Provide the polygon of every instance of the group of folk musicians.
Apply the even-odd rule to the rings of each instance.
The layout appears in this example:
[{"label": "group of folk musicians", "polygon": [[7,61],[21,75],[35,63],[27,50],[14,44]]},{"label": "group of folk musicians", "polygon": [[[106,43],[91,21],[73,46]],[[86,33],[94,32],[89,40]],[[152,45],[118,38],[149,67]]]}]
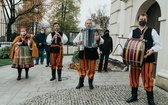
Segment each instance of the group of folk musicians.
[{"label": "group of folk musicians", "polygon": [[[121,52],[121,56],[125,59],[126,57],[130,63],[135,58],[137,60],[139,56],[137,50],[132,49],[144,48],[137,42],[145,40],[144,49],[144,55],[146,56],[143,61],[143,66],[135,66],[136,61],[131,67],[130,72],[129,78],[130,76],[131,96],[125,101],[129,103],[139,100],[138,99],[139,76],[141,75],[144,88],[147,94],[148,105],[155,105],[154,101],[153,90],[153,86],[154,80],[152,77],[153,63],[155,60],[154,52],[158,52],[162,48],[161,43],[159,39],[159,36],[155,29],[146,26],[148,17],[146,13],[138,15],[137,20],[140,26],[131,31],[129,38],[133,40],[125,43],[125,49]],[[78,56],[79,60],[79,67],[78,71],[79,77],[79,82],[75,89],[79,89],[84,86],[84,81],[86,74],[88,77],[89,89],[94,89],[93,83],[96,66],[96,60],[99,59],[99,56],[97,48],[99,47],[101,58],[98,69],[98,73],[102,71],[102,63],[105,55],[105,64],[103,70],[107,73],[107,64],[109,56],[113,50],[113,43],[112,39],[109,35],[109,30],[105,30],[103,37],[99,36],[100,35],[95,35],[93,39],[96,43],[98,47],[89,47],[84,44],[85,39],[83,35],[83,31],[80,31],[78,35],[74,38],[73,43],[79,45],[80,48]],[[27,31],[25,27],[21,27],[20,30],[20,35],[15,38],[12,44],[10,51],[10,58],[13,59],[12,68],[16,68],[18,71],[18,75],[17,80],[21,80],[21,75],[22,69],[25,69],[25,74],[26,72],[25,78],[29,78],[29,68],[34,66],[33,59],[34,58],[38,57],[38,50],[35,42],[31,36]],[[58,75],[58,81],[62,81],[61,77],[63,65],[63,46],[68,40],[67,36],[63,33],[60,29],[59,23],[54,23],[53,26],[54,30],[46,37],[46,42],[50,47],[49,53],[50,55],[51,72],[52,76],[50,81],[56,80],[56,71]],[[92,30],[92,20],[88,18],[85,22],[85,30]],[[138,41],[134,41],[134,39],[138,39]],[[133,58],[130,57],[136,56]],[[128,48],[133,47],[130,49]]]}]

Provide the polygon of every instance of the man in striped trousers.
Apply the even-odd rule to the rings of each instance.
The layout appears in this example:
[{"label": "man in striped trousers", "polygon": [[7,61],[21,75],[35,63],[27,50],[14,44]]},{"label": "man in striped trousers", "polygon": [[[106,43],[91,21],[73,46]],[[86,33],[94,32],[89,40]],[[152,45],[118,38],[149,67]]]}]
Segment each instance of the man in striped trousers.
[{"label": "man in striped trousers", "polygon": [[131,102],[137,101],[137,98],[138,94],[137,93],[139,85],[139,77],[141,73],[141,75],[144,88],[145,92],[146,90],[148,103],[150,105],[155,105],[154,101],[153,90],[153,84],[154,80],[152,76],[153,64],[154,61],[155,63],[155,59],[154,52],[158,52],[161,48],[161,43],[159,39],[159,35],[157,33],[155,29],[151,28],[146,26],[147,21],[147,17],[148,17],[146,13],[142,13],[144,14],[140,14],[137,18],[138,23],[139,21],[139,26],[130,33],[130,38],[141,38],[145,40],[146,40],[145,49],[145,54],[147,55],[147,59],[146,57],[143,67],[139,69],[140,68],[137,68],[131,67],[130,74],[130,85],[132,88],[131,93],[132,93],[131,97],[126,100],[126,102],[130,103]]},{"label": "man in striped trousers", "polygon": [[50,33],[47,37],[46,41],[49,46],[50,44],[50,60],[51,66],[52,78],[49,80],[52,81],[56,79],[56,70],[57,68],[58,80],[58,81],[62,81],[61,77],[62,71],[63,64],[62,66],[63,58],[63,44],[65,44],[68,40],[67,36],[63,33],[60,30],[60,28],[59,23],[55,23],[53,24],[54,30],[54,31]]}]

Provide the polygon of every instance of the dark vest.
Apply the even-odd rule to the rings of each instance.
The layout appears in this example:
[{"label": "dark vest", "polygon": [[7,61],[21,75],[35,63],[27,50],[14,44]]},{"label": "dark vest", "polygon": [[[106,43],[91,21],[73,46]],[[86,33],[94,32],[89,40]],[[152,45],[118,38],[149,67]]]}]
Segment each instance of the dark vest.
[{"label": "dark vest", "polygon": [[[144,38],[146,42],[145,43],[145,52],[150,49],[153,45],[153,41],[152,37],[151,33],[152,35],[152,28],[147,27],[149,28],[145,31],[144,36],[143,40]],[[136,38],[140,38],[141,34],[141,30],[138,28],[137,28],[133,30],[133,36],[131,37]],[[146,58],[145,62],[154,62],[155,61],[155,57],[153,52],[151,55]]]},{"label": "dark vest", "polygon": [[85,54],[85,59],[91,60],[95,60],[99,59],[99,57],[98,53],[97,48],[84,48],[84,51],[79,51],[78,58],[83,59],[84,59],[84,52]]},{"label": "dark vest", "polygon": [[[61,38],[57,37],[57,42],[55,44],[55,41],[53,41],[51,47],[50,45],[50,49],[49,49],[51,53],[59,53],[60,52],[60,48]],[[51,33],[52,37],[55,35],[55,32],[53,32]],[[61,32],[58,32],[62,37],[63,33]],[[57,46],[52,46],[52,45],[56,45]]]},{"label": "dark vest", "polygon": [[[57,43],[56,44],[58,44],[59,45],[61,41],[61,38],[57,37]],[[57,33],[53,32],[51,33],[52,37]],[[62,37],[63,33],[61,32],[58,32]],[[53,44],[55,44],[55,42],[54,40],[52,43]]]}]

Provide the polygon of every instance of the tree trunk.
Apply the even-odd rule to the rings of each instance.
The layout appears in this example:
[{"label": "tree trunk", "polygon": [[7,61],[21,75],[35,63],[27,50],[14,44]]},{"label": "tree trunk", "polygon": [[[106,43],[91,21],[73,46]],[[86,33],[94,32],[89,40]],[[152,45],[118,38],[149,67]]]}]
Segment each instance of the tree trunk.
[{"label": "tree trunk", "polygon": [[7,25],[7,42],[10,42],[11,41],[12,29],[11,30],[12,26],[12,23],[9,22]]},{"label": "tree trunk", "polygon": [[13,41],[11,40],[12,32],[12,25],[15,23],[16,19],[17,18],[11,17],[9,20],[8,24],[7,25],[7,41]]}]

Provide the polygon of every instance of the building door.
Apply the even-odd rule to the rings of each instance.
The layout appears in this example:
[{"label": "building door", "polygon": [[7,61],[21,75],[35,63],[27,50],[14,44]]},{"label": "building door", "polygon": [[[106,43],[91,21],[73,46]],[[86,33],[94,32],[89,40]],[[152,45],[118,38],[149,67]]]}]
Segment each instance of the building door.
[{"label": "building door", "polygon": [[158,20],[160,16],[161,18],[161,13],[160,8],[157,2],[155,2],[148,10],[147,12],[148,16],[148,23],[147,24],[148,26],[153,28],[156,29],[156,30],[159,34],[160,30],[160,22]]},{"label": "building door", "polygon": [[[147,11],[148,17],[148,21],[147,26],[151,27],[152,28],[156,29],[156,30],[158,33],[159,35],[160,31],[160,22],[158,20],[160,16],[161,18],[161,12],[159,4],[156,2],[152,5],[151,6]],[[154,77],[155,78],[156,73],[157,59],[157,53],[155,53],[156,62],[154,62],[153,78]]]}]

